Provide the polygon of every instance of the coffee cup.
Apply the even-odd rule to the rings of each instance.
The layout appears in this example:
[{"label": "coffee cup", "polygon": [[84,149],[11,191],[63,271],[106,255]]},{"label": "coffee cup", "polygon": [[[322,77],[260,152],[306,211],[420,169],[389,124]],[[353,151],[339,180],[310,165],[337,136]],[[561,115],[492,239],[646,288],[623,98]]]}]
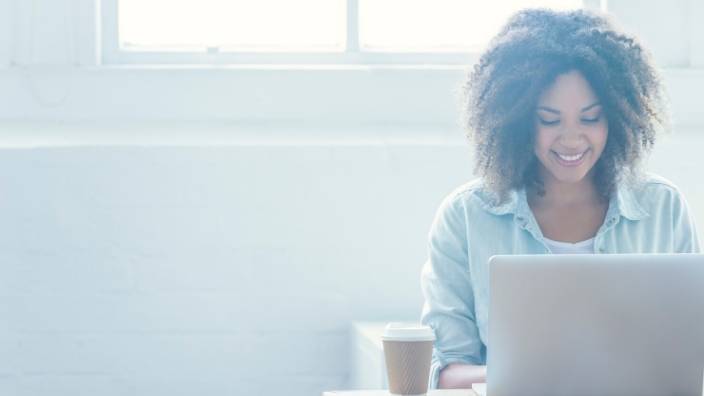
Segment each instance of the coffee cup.
[{"label": "coffee cup", "polygon": [[418,323],[402,322],[392,322],[387,324],[382,337],[389,388],[389,393],[396,395],[422,395],[427,394],[433,345],[435,336],[432,328]]}]

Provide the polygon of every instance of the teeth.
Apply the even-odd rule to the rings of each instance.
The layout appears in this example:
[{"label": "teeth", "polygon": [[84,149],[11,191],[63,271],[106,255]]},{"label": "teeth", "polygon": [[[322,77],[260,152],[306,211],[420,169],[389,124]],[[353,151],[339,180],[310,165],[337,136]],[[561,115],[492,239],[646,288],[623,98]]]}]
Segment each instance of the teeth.
[{"label": "teeth", "polygon": [[575,161],[581,159],[581,158],[585,153],[586,151],[579,154],[573,155],[565,155],[558,153],[557,154],[560,158],[566,161]]}]

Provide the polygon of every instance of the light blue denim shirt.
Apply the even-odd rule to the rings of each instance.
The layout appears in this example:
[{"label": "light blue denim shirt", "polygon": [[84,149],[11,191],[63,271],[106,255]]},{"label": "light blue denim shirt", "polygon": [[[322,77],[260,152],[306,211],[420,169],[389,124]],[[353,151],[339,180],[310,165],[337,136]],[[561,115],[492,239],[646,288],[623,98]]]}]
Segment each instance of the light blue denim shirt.
[{"label": "light blue denim shirt", "polygon": [[[481,365],[486,364],[488,317],[488,259],[495,254],[549,254],[550,250],[528,205],[525,190],[512,191],[509,200],[499,206],[492,206],[489,195],[479,179],[459,187],[444,199],[437,212],[429,233],[428,257],[421,274],[421,286],[425,299],[420,322],[432,327],[436,333],[429,383],[431,389],[437,388],[439,373],[446,365],[457,362]],[[684,197],[670,181],[652,174],[646,174],[639,182],[619,186],[611,197],[604,221],[594,237],[594,253],[654,253],[699,252],[699,243],[695,226]]]}]

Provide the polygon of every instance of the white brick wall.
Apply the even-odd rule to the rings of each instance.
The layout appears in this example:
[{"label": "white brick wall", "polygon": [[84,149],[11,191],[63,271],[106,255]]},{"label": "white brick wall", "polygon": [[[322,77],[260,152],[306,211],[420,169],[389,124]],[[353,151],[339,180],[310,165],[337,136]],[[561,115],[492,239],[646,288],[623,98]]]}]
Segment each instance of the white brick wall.
[{"label": "white brick wall", "polygon": [[343,144],[318,146],[128,147],[73,147],[0,150],[0,335],[0,393],[11,395],[160,395],[227,394],[274,395],[276,391],[302,396],[345,387],[348,375],[349,324],[353,321],[419,316],[421,300],[418,280],[425,250],[425,238],[433,213],[445,193],[463,180],[466,146]]}]

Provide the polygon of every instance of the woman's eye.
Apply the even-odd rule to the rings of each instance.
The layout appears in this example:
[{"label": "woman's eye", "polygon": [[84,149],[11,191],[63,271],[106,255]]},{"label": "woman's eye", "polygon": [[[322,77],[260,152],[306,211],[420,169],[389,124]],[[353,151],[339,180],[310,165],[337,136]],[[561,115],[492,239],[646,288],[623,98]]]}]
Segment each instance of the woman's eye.
[{"label": "woman's eye", "polygon": [[588,123],[595,123],[599,121],[600,117],[598,116],[594,118],[583,118],[582,121]]},{"label": "woman's eye", "polygon": [[560,122],[559,118],[558,120],[551,121],[543,120],[541,117],[540,120],[539,118],[540,122],[543,125],[555,125],[559,123]]}]

